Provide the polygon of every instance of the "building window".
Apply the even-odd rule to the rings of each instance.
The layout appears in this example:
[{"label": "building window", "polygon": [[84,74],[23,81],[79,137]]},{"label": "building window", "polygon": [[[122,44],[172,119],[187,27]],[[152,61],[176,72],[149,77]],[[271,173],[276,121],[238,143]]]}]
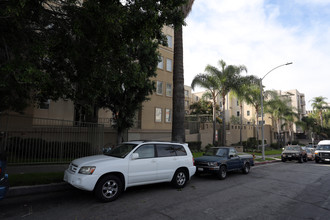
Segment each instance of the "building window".
[{"label": "building window", "polygon": [[189,101],[185,100],[185,107],[189,107]]},{"label": "building window", "polygon": [[155,111],[155,122],[162,122],[162,109],[160,108],[156,108]]},{"label": "building window", "polygon": [[171,97],[172,95],[172,84],[168,83],[166,85],[166,96],[167,96]]},{"label": "building window", "polygon": [[171,109],[166,109],[165,120],[165,122],[169,123],[170,121],[171,123],[171,117],[172,119],[171,113]]},{"label": "building window", "polygon": [[184,93],[185,97],[189,97],[189,91],[188,90],[184,90]]},{"label": "building window", "polygon": [[199,97],[197,95],[195,98],[196,103],[199,99]]},{"label": "building window", "polygon": [[158,57],[160,58],[160,60],[158,64],[158,68],[161,69],[165,68],[164,67],[164,60],[162,56]]},{"label": "building window", "polygon": [[250,111],[247,111],[247,116],[250,116]]},{"label": "building window", "polygon": [[50,99],[49,99],[45,102],[41,102],[39,105],[39,109],[49,109],[50,101]]},{"label": "building window", "polygon": [[167,38],[167,43],[169,48],[173,48],[173,45],[172,36],[168,35],[166,36]]},{"label": "building window", "polygon": [[240,112],[238,110],[237,112],[237,117],[241,116],[240,115]]},{"label": "building window", "polygon": [[237,106],[239,106],[239,101],[237,99]]},{"label": "building window", "polygon": [[156,92],[158,95],[162,95],[163,93],[163,82],[159,81],[157,81],[157,88]]},{"label": "building window", "polygon": [[172,60],[167,58],[166,61],[166,70],[170,72],[172,72]]}]

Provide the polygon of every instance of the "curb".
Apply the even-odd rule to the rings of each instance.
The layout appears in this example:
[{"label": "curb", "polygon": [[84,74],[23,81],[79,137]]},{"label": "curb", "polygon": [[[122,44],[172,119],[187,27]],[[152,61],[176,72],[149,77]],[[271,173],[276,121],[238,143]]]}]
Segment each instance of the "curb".
[{"label": "curb", "polygon": [[9,190],[6,195],[7,198],[27,195],[44,193],[62,191],[69,190],[73,189],[73,187],[67,183],[63,183],[55,183],[42,185],[28,186],[10,187]]}]

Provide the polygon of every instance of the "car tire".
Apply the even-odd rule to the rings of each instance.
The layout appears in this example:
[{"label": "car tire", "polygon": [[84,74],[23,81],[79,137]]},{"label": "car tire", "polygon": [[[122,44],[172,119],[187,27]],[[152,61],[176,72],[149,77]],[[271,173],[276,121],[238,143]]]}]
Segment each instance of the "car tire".
[{"label": "car tire", "polygon": [[302,156],[300,156],[298,160],[299,163],[303,163],[304,160]]},{"label": "car tire", "polygon": [[284,158],[280,159],[283,161],[281,162],[286,162],[286,159]]},{"label": "car tire", "polygon": [[315,158],[315,163],[319,163],[319,159]]},{"label": "car tire", "polygon": [[117,176],[113,175],[107,175],[103,177],[97,182],[94,192],[95,190],[95,194],[98,199],[103,202],[110,202],[115,200],[118,198],[122,191],[123,187],[122,181]]},{"label": "car tire", "polygon": [[249,163],[245,163],[242,169],[243,174],[248,174],[250,171],[250,164]]},{"label": "car tire", "polygon": [[308,162],[308,159],[306,155],[304,158],[304,162]]},{"label": "car tire", "polygon": [[217,176],[220,180],[224,180],[226,178],[227,174],[227,169],[224,165],[222,166],[221,166],[218,173],[217,172]]},{"label": "car tire", "polygon": [[178,189],[183,188],[186,184],[188,180],[188,176],[187,172],[183,169],[180,169],[176,171],[173,177],[171,182],[174,187]]}]

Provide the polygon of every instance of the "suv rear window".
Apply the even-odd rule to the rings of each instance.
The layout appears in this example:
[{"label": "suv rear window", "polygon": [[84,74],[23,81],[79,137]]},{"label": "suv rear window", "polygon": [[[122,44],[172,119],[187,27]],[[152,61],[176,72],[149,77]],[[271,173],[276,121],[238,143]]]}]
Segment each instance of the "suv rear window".
[{"label": "suv rear window", "polygon": [[179,145],[160,144],[159,144],[156,144],[157,154],[158,157],[162,157],[179,156],[183,156],[187,155],[187,154],[183,146]]}]

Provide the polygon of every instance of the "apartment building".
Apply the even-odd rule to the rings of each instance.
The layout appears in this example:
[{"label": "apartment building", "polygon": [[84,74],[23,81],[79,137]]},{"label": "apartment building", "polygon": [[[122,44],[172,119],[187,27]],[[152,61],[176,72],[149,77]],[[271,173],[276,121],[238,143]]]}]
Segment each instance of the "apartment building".
[{"label": "apartment building", "polygon": [[[161,61],[158,63],[157,76],[152,79],[155,83],[156,87],[156,91],[150,96],[150,100],[143,103],[142,108],[137,112],[135,126],[126,135],[126,139],[156,139],[171,140],[172,118],[173,79],[173,66],[174,44],[174,28],[164,26],[163,32],[166,36],[168,41],[168,46],[164,46],[160,45],[158,49],[160,54]],[[49,100],[41,105],[39,106],[31,106],[26,109],[24,115],[28,117],[72,121],[84,121],[85,117],[74,105],[74,103],[70,100],[64,100],[62,99],[57,101]],[[113,115],[111,111],[106,109],[98,109],[98,123],[103,125],[109,130],[113,124]],[[186,107],[189,112],[189,108],[191,93],[191,89],[187,88]],[[37,125],[37,120],[31,120],[32,125]]]}]

